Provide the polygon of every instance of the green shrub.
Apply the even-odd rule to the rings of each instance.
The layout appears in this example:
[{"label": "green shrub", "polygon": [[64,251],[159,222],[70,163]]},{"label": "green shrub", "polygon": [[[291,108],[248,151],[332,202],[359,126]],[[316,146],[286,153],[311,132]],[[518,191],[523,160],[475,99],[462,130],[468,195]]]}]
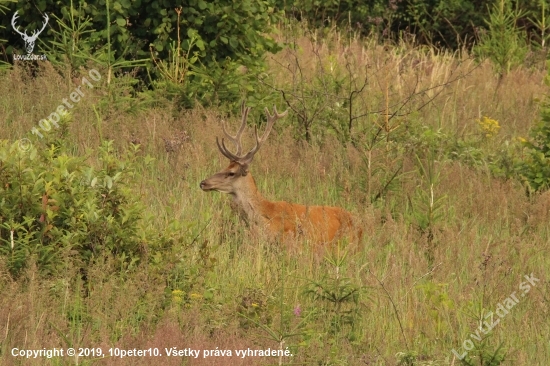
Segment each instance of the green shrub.
[{"label": "green shrub", "polygon": [[140,260],[141,246],[138,222],[141,216],[142,208],[130,189],[128,184],[134,173],[133,162],[134,154],[130,153],[124,158],[117,158],[111,142],[105,142],[99,149],[99,167],[95,168],[86,163],[86,157],[76,157],[68,155],[60,147],[40,148],[31,147],[29,151],[22,153],[19,143],[10,144],[4,140],[0,142],[0,256],[4,257],[12,275],[17,276],[32,255],[42,273],[55,274],[65,270],[70,266],[85,268],[88,263],[98,257],[113,255],[120,268],[127,268]]},{"label": "green shrub", "polygon": [[541,110],[541,119],[530,132],[531,138],[528,140],[522,138],[522,142],[526,149],[523,159],[517,165],[517,169],[519,174],[525,183],[529,193],[538,191],[547,190],[550,186],[550,99],[548,96],[545,102],[543,102]]},{"label": "green shrub", "polygon": [[336,25],[364,34],[373,33],[384,39],[395,39],[403,34],[414,34],[417,41],[455,49],[460,47],[464,41],[471,42],[474,38],[474,32],[475,28],[483,25],[484,17],[487,13],[487,5],[491,1],[483,0],[479,1],[467,0],[413,0],[409,1],[395,0],[375,0],[366,2],[357,0],[334,0],[321,2],[314,0],[277,0],[276,5],[287,13],[299,19],[304,19],[318,28]]},{"label": "green shrub", "polygon": [[[208,64],[213,60],[220,62],[229,58],[247,65],[259,61],[266,51],[273,52],[278,50],[278,44],[268,35],[280,16],[269,0],[248,0],[240,1],[218,0],[212,1],[194,0],[184,3],[165,0],[145,0],[139,1],[121,0],[101,1],[97,2],[73,1],[62,5],[52,0],[41,0],[34,3],[19,1],[7,5],[7,14],[0,22],[1,38],[7,38],[6,54],[11,55],[14,49],[23,49],[21,37],[11,30],[11,16],[15,11],[19,11],[19,21],[22,27],[28,29],[38,29],[43,23],[43,16],[41,12],[52,15],[48,27],[40,36],[40,44],[58,46],[58,52],[49,52],[48,58],[62,58],[69,52],[82,52],[85,56],[108,45],[112,55],[123,56],[126,61],[149,58],[151,45],[160,59],[168,59],[169,43],[178,39],[177,28],[178,15],[174,8],[181,6],[180,26],[185,30],[183,34],[193,33],[197,35],[196,45],[202,62]],[[185,36],[181,39],[183,50],[189,50],[190,39]]]}]

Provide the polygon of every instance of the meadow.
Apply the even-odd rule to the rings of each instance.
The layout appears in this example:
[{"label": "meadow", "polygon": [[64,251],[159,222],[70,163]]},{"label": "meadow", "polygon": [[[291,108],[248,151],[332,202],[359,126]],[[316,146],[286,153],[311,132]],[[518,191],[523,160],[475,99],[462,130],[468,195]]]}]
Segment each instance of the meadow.
[{"label": "meadow", "polygon": [[[276,36],[285,46],[281,52],[267,57],[268,69],[245,99],[253,106],[249,121],[262,127],[264,107],[290,108],[288,116],[277,124],[250,167],[259,189],[266,198],[310,205],[335,205],[351,211],[365,234],[359,243],[341,242],[322,248],[303,240],[289,244],[267,240],[263,233],[247,226],[231,209],[229,197],[216,192],[201,192],[198,183],[229,164],[216,148],[223,118],[234,130],[240,121],[239,102],[184,109],[160,92],[150,91],[147,98],[131,94],[126,74],[107,79],[108,70],[97,68],[102,77],[63,118],[62,129],[52,128],[43,139],[30,132],[82,83],[93,63],[76,78],[44,61],[34,70],[21,61],[0,74],[1,161],[13,159],[23,168],[9,177],[15,181],[29,172],[61,171],[49,184],[54,186],[87,167],[94,167],[100,179],[89,178],[78,195],[102,184],[103,199],[120,185],[141,209],[131,214],[144,236],[137,233],[135,257],[120,259],[123,242],[114,251],[93,247],[91,256],[81,258],[69,241],[87,239],[75,236],[54,245],[62,259],[47,261],[41,251],[15,269],[10,253],[20,245],[29,245],[25,253],[35,253],[13,222],[1,221],[3,254],[0,258],[0,365],[150,365],[152,357],[68,357],[27,359],[12,356],[12,349],[77,348],[160,349],[201,350],[200,357],[164,356],[153,359],[165,365],[542,365],[550,364],[550,230],[550,194],[527,192],[525,184],[511,173],[512,165],[523,153],[522,141],[540,116],[541,102],[548,92],[545,63],[534,56],[507,74],[497,75],[490,61],[476,61],[467,51],[447,52],[407,42],[383,44],[331,30],[323,33],[302,28],[282,29]],[[57,214],[46,193],[36,191],[32,205],[43,208],[46,222]],[[269,350],[291,351],[288,357],[239,357],[234,350]],[[25,136],[32,144],[31,151],[21,151],[17,141]],[[74,222],[86,222],[86,230],[93,226],[84,209]],[[40,158],[29,158],[33,152],[56,163],[39,168]],[[245,148],[252,145],[253,128],[246,129]],[[110,169],[121,173],[120,180],[103,178]],[[232,356],[216,356],[214,350],[232,350]],[[104,220],[95,232],[112,231]],[[101,155],[101,147],[110,141],[108,157]]]}]

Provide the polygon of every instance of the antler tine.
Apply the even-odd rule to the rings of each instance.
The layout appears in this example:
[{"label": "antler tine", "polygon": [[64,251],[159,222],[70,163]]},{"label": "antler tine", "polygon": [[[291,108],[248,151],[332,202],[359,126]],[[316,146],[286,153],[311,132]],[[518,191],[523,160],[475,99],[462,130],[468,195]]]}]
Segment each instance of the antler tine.
[{"label": "antler tine", "polygon": [[23,36],[24,34],[26,37],[26,30],[25,33],[23,33],[18,30],[18,26],[15,23],[15,21],[19,18],[18,11],[17,11],[13,14],[11,25],[12,23],[12,28],[19,34]]},{"label": "antler tine", "polygon": [[287,115],[288,110],[284,112],[279,114],[277,111],[276,106],[274,106],[274,111],[273,115],[271,114],[270,113],[268,108],[266,106],[265,110],[267,117],[267,124],[266,129],[263,134],[261,139],[258,138],[257,129],[255,129],[255,134],[258,145],[260,145],[266,140],[270,133],[274,124],[278,119],[283,117]]},{"label": "antler tine", "polygon": [[268,119],[272,119],[274,118],[276,120],[283,117],[287,115],[288,111],[288,110],[285,111],[281,113],[278,113],[275,104],[274,106],[274,113],[275,114],[271,115],[267,107],[265,109],[267,116],[268,114]]},{"label": "antler tine", "polygon": [[221,146],[218,139],[218,137],[216,137],[216,141],[218,148],[222,154],[230,160],[235,161],[239,160],[241,158],[240,157],[230,152],[225,145],[223,137],[222,140]]},{"label": "antler tine", "polygon": [[241,106],[242,120],[241,125],[235,136],[229,134],[226,129],[225,122],[222,121],[222,126],[225,136],[235,144],[237,149],[235,156],[238,156],[242,154],[241,136],[246,126],[247,118],[251,107],[246,107],[244,100]]},{"label": "antler tine", "polygon": [[42,29],[37,33],[39,34],[44,30],[48,23],[49,19],[48,15],[45,12],[44,14],[44,23]]},{"label": "antler tine", "polygon": [[267,125],[265,130],[261,138],[259,138],[257,128],[255,125],[255,135],[256,143],[254,147],[247,153],[243,160],[251,160],[255,154],[269,135],[276,120],[283,117],[287,114],[288,110],[284,112],[279,114],[276,109],[276,106],[274,106],[274,114],[270,114],[269,110],[266,106],[265,110],[267,117]]}]

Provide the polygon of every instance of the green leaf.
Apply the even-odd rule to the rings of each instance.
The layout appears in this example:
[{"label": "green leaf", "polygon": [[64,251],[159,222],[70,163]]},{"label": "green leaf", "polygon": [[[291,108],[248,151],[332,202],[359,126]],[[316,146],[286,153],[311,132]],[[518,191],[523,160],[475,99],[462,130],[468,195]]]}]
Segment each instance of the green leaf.
[{"label": "green leaf", "polygon": [[206,50],[205,49],[204,43],[200,38],[198,41],[197,39],[196,46],[202,51]]},{"label": "green leaf", "polygon": [[197,37],[197,33],[196,29],[190,28],[187,31],[187,36],[191,39],[192,39]]},{"label": "green leaf", "polygon": [[46,10],[47,2],[48,1],[39,1],[37,5],[38,11],[39,9],[42,13],[43,12]]},{"label": "green leaf", "polygon": [[213,297],[213,292],[210,290],[205,290],[203,294],[203,298],[207,300],[211,300]]},{"label": "green leaf", "polygon": [[116,21],[116,22],[118,26],[122,27],[126,26],[126,20],[124,18],[118,17]]},{"label": "green leaf", "polygon": [[[128,9],[130,9],[132,4],[130,0],[120,0],[120,2],[123,8]],[[139,4],[136,4],[136,1],[134,1],[134,5],[135,7],[139,7]]]}]

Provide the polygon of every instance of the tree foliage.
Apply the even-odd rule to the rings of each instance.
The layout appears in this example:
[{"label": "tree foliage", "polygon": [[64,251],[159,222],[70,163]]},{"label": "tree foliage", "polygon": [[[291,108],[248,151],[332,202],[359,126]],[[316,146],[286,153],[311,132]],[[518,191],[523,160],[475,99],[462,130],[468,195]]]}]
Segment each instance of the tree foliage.
[{"label": "tree foliage", "polygon": [[[352,31],[364,34],[376,34],[380,37],[387,39],[396,39],[404,34],[412,36],[419,42],[455,49],[465,44],[472,45],[478,38],[480,30],[487,27],[484,19],[488,18],[490,9],[497,0],[377,0],[367,2],[358,0],[331,0],[327,1],[311,0],[276,0],[277,6],[288,14],[299,19],[305,19],[316,26],[330,26],[334,24],[345,27]],[[521,0],[513,1],[513,5],[524,11],[524,17],[520,18],[521,25],[532,24],[532,28],[538,28],[532,20],[540,18],[540,0]]]},{"label": "tree foliage", "polygon": [[[178,39],[175,8],[182,8],[181,26],[183,30],[182,48],[189,47],[189,35],[196,34],[197,39],[195,44],[203,63],[218,62],[228,58],[246,64],[257,60],[267,51],[275,52],[278,48],[276,42],[268,35],[279,14],[274,8],[270,0],[245,0],[236,2],[228,0],[207,1],[203,0],[174,1],[162,0],[111,0],[107,3],[103,0],[95,2],[78,1],[42,0],[30,2],[20,0],[7,6],[7,14],[0,23],[6,29],[0,29],[0,38],[7,39],[6,51],[8,55],[12,54],[14,48],[22,50],[22,40],[11,28],[11,17],[15,10],[19,12],[19,25],[30,33],[42,25],[44,12],[51,15],[49,27],[39,37],[41,44],[49,44],[53,39],[53,28],[59,30],[59,25],[53,19],[63,20],[66,25],[76,20],[83,23],[87,18],[90,27],[93,31],[81,37],[75,46],[95,50],[106,45],[109,31],[112,44],[112,48],[129,59],[150,58],[150,45],[159,53],[159,57],[166,58],[170,41]],[[107,8],[109,12],[111,23],[107,24]]]}]

